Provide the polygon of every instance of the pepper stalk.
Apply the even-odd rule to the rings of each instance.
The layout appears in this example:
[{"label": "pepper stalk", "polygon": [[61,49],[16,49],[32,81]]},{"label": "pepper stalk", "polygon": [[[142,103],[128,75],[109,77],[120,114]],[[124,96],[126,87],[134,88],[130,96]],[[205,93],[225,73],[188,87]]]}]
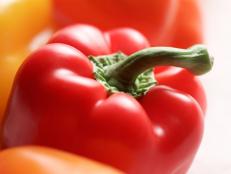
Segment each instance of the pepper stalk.
[{"label": "pepper stalk", "polygon": [[90,55],[90,59],[94,65],[94,69],[95,77],[100,83],[104,85],[107,90],[111,93],[122,91],[128,93],[129,93],[135,97],[139,97],[145,94],[149,89],[157,84],[157,83],[153,75],[153,68],[157,66],[173,66],[185,68],[191,72],[196,75],[201,75],[206,73],[212,68],[213,64],[213,57],[210,56],[205,46],[203,45],[195,45],[187,49],[182,49],[170,47],[152,47],[144,49],[134,53],[129,56],[119,52],[115,54],[103,56],[94,57]]}]

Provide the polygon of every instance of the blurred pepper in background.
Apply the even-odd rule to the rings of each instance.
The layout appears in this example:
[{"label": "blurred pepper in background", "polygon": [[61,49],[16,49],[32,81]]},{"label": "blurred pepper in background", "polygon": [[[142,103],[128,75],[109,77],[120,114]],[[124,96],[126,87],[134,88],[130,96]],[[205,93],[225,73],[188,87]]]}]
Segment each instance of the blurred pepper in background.
[{"label": "blurred pepper in background", "polygon": [[148,38],[152,45],[159,45],[181,47],[185,48],[197,43],[202,43],[201,23],[200,12],[198,2],[197,0],[118,0],[94,0],[90,1],[82,0],[54,0],[54,16],[55,22],[59,28],[60,27],[76,23],[88,23],[98,27],[103,30],[107,30],[119,27],[131,27],[136,29],[144,34]]},{"label": "blurred pepper in background", "polygon": [[0,174],[17,174],[15,173],[23,174],[62,174],[66,173],[71,174],[123,174],[117,170],[105,165],[90,160],[86,158],[65,152],[49,148],[32,146],[23,147],[7,149],[1,152],[0,153]]},{"label": "blurred pepper in background", "polygon": [[11,87],[15,74],[18,68],[23,61],[30,50],[30,47],[34,37],[44,30],[50,26],[51,18],[51,4],[50,0],[1,0],[0,3],[0,78],[1,76],[0,85],[0,124],[1,122]]}]

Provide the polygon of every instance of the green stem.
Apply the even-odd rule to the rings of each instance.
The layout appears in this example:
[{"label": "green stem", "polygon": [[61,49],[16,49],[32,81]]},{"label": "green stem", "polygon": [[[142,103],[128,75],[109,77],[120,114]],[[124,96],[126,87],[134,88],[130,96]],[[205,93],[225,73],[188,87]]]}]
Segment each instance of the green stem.
[{"label": "green stem", "polygon": [[204,74],[210,70],[213,64],[213,58],[209,56],[207,49],[202,45],[195,45],[187,49],[181,49],[169,47],[153,47],[142,50],[135,53],[131,55],[126,59],[120,62],[107,67],[105,71],[105,75],[110,85],[115,86],[119,89],[125,91],[132,85],[133,85],[137,77],[142,73],[148,69],[157,66],[173,66],[185,68],[192,72],[193,74],[198,75]]}]

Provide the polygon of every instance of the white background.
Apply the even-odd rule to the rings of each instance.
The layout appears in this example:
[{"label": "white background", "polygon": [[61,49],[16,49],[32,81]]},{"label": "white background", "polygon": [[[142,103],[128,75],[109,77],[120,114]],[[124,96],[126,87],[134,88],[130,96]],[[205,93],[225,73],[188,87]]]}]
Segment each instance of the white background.
[{"label": "white background", "polygon": [[209,73],[200,78],[201,79],[206,89],[208,102],[208,108],[205,123],[205,130],[203,140],[201,146],[194,162],[188,174],[231,174],[231,0],[201,0],[204,20],[204,30],[206,43],[210,51],[213,55],[215,59],[213,70]]}]

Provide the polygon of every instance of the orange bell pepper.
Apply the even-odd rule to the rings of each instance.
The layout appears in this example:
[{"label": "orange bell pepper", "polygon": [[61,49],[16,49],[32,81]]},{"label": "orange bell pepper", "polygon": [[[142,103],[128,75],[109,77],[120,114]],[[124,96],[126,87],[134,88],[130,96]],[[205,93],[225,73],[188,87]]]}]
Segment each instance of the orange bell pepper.
[{"label": "orange bell pepper", "polygon": [[97,162],[92,161],[88,159],[78,156],[65,152],[48,148],[42,147],[31,146],[29,147],[23,147],[8,149],[0,152],[0,173],[3,174],[17,174],[15,173],[22,174],[123,174],[117,170],[110,167]]},{"label": "orange bell pepper", "polygon": [[0,3],[0,72],[1,82],[0,89],[0,124],[2,119],[6,104],[9,94],[13,80],[15,74],[19,66],[22,62],[30,50],[31,43],[34,37],[40,32],[45,29],[45,27],[49,26],[50,22],[51,8],[51,4],[50,0],[8,0],[1,0]]},{"label": "orange bell pepper", "polygon": [[91,24],[98,27],[103,30],[109,30],[118,27],[129,27],[134,28],[143,33],[149,40],[152,45],[159,45],[181,47],[185,48],[197,43],[201,43],[202,39],[202,28],[200,11],[198,3],[198,0],[125,0],[96,0],[92,1],[82,0],[54,0],[54,18],[58,27],[61,27],[78,22]]}]

